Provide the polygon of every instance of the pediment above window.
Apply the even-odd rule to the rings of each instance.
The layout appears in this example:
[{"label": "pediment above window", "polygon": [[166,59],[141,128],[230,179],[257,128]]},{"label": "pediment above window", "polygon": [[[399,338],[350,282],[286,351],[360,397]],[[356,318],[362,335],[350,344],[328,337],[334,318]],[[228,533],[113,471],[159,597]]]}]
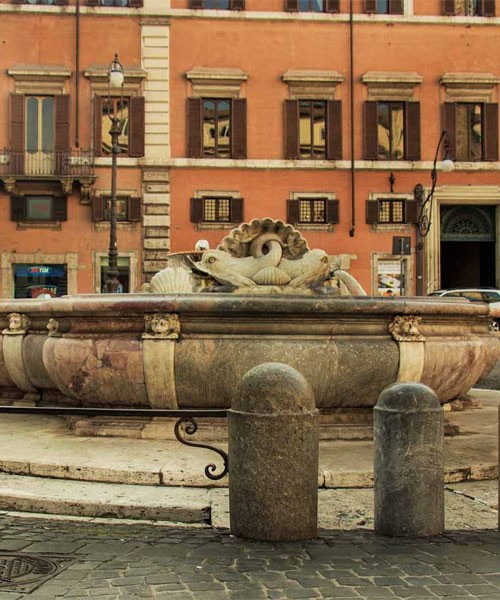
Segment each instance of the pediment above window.
[{"label": "pediment above window", "polygon": [[494,101],[493,95],[496,87],[500,81],[500,78],[491,73],[458,73],[448,72],[441,77],[440,82],[445,88],[445,100],[451,102],[490,102]]},{"label": "pediment above window", "polygon": [[[109,86],[108,80],[109,74],[109,67],[97,66],[92,66],[85,70],[84,71],[84,76],[90,80],[92,90],[102,95],[103,93],[107,94]],[[124,76],[123,93],[138,95],[142,81],[146,79],[147,75],[147,72],[140,68],[130,68],[126,67],[123,72]]]},{"label": "pediment above window", "polygon": [[290,99],[303,98],[307,98],[312,99],[316,98],[325,99],[334,99],[337,86],[344,81],[344,76],[335,71],[317,70],[288,70],[282,76],[283,82],[288,84]]},{"label": "pediment above window", "polygon": [[191,97],[198,98],[202,97],[206,98],[211,97],[230,97],[237,98],[241,96],[242,88],[243,83],[248,80],[248,74],[241,69],[223,68],[195,67],[186,73],[186,78],[191,82],[192,88]]},{"label": "pediment above window", "polygon": [[412,101],[416,87],[422,83],[423,77],[417,73],[413,72],[379,72],[371,71],[366,73],[361,77],[361,81],[368,87],[368,95],[367,99],[375,101],[384,100],[389,100]]},{"label": "pediment above window", "polygon": [[15,92],[22,94],[64,94],[66,83],[72,74],[71,70],[59,65],[34,66],[26,65],[17,65],[7,69],[7,74],[12,77],[15,83]]}]

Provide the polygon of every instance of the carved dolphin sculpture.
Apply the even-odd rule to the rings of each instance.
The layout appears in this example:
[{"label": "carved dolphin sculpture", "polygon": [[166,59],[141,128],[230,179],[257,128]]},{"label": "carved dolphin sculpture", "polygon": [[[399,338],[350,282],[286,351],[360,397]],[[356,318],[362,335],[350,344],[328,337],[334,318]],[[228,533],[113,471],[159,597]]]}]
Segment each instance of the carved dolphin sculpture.
[{"label": "carved dolphin sculpture", "polygon": [[325,280],[330,270],[329,259],[327,253],[320,249],[313,249],[306,253],[299,259],[291,260],[283,258],[279,264],[279,268],[290,276],[291,280],[289,285],[293,287],[308,287],[317,282]]},{"label": "carved dolphin sculpture", "polygon": [[[350,295],[357,296],[367,296],[366,292],[356,279],[351,275],[347,272],[341,269],[334,270],[334,276],[338,279],[340,283],[344,285]],[[345,293],[341,293],[341,295],[345,295]]]},{"label": "carved dolphin sculpture", "polygon": [[268,252],[257,257],[250,256],[241,258],[237,258],[232,256],[227,252],[220,250],[209,250],[203,254],[201,261],[195,264],[195,268],[211,276],[221,283],[227,284],[231,284],[237,287],[252,286],[256,285],[254,278],[259,272],[268,267],[274,267],[278,265],[282,255],[282,248],[278,241],[271,240],[267,242]]}]

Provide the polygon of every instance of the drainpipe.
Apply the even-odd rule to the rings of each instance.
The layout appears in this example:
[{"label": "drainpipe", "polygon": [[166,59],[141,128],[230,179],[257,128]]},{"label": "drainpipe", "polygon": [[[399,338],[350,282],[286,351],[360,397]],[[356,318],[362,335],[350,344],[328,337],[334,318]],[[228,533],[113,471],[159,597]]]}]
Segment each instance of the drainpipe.
[{"label": "drainpipe", "polygon": [[349,31],[350,68],[350,134],[351,156],[351,164],[350,168],[351,176],[351,227],[349,233],[350,237],[354,237],[355,233],[355,147],[354,124],[354,38],[353,15],[353,1],[350,0]]},{"label": "drainpipe", "polygon": [[75,89],[75,147],[79,148],[79,87],[80,65],[80,0],[76,0],[75,17]]}]

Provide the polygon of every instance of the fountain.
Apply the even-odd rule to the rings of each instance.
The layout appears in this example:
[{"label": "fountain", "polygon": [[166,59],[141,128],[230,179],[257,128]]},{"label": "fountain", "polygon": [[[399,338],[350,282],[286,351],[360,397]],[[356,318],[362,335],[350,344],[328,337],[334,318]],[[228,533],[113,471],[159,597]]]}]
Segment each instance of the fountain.
[{"label": "fountain", "polygon": [[368,297],[351,275],[335,267],[335,261],[322,250],[310,250],[302,235],[293,226],[269,218],[243,224],[226,237],[217,248],[172,255],[168,267],[155,276],[142,294],[80,295],[44,299],[0,301],[2,340],[0,347],[0,393],[4,402],[57,406],[215,409],[228,407],[245,371],[264,362],[283,362],[300,371],[311,384],[318,408],[330,422],[351,422],[344,415],[371,411],[384,387],[396,381],[419,381],[434,389],[442,405],[462,394],[494,366],[500,352],[498,337],[490,331],[491,316],[485,303],[417,297],[386,298]]}]

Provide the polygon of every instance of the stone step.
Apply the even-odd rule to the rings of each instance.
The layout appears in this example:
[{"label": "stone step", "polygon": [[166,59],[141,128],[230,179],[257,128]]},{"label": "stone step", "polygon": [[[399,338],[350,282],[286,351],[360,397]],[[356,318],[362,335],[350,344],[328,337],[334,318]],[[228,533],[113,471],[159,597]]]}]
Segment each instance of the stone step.
[{"label": "stone step", "polygon": [[83,517],[97,517],[164,521],[191,524],[209,524],[211,519],[210,491],[202,488],[195,488],[99,483],[85,481],[61,480],[38,477],[22,476],[0,473],[0,510],[42,513]]}]

